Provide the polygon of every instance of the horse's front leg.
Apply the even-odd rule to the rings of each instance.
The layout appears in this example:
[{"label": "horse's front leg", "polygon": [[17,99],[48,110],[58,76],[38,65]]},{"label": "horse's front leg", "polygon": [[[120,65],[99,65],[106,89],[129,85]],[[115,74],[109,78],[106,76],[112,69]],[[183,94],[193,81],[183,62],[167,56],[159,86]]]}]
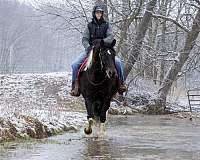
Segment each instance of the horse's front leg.
[{"label": "horse's front leg", "polygon": [[92,104],[93,104],[91,99],[89,98],[85,98],[85,103],[87,111],[87,117],[88,121],[90,118],[94,118],[94,108]]},{"label": "horse's front leg", "polygon": [[86,108],[87,110],[87,114],[88,124],[84,129],[85,134],[89,135],[90,134],[92,133],[92,128],[94,124],[94,119],[93,121],[94,117],[94,110],[91,100],[88,98],[86,98],[85,101]]},{"label": "horse's front leg", "polygon": [[85,134],[90,135],[92,132],[93,131],[92,128],[93,127],[95,122],[94,122],[93,118],[89,118],[88,120],[88,124],[84,129]]}]

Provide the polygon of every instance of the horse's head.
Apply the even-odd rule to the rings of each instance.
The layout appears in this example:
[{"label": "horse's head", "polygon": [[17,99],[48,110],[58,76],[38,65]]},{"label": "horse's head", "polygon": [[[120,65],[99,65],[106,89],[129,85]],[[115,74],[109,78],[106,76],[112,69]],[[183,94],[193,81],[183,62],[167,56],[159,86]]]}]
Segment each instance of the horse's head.
[{"label": "horse's head", "polygon": [[114,41],[110,44],[105,43],[102,39],[101,41],[97,41],[99,42],[97,43],[94,42],[93,55],[93,60],[99,64],[100,64],[101,70],[106,73],[108,78],[112,78],[117,76],[117,72],[115,66],[115,57],[116,53],[113,47],[115,46],[116,42],[116,40],[112,40]]}]

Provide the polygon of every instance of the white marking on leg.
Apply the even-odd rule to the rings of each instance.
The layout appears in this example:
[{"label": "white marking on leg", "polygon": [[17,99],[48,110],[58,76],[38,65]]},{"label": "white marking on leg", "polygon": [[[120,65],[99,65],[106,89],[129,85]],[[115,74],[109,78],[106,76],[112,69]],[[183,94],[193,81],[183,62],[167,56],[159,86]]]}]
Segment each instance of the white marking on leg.
[{"label": "white marking on leg", "polygon": [[100,127],[99,130],[100,128],[99,133],[99,138],[104,138],[106,134],[106,132],[105,123],[100,123]]}]

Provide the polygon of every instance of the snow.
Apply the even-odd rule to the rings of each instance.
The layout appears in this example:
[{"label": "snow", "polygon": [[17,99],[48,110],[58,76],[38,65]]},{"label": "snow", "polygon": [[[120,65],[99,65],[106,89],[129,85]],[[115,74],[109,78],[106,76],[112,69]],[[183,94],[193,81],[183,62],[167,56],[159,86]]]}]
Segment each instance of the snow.
[{"label": "snow", "polygon": [[[3,123],[9,124],[10,121],[21,135],[27,126],[31,127],[29,123],[26,122],[24,117],[32,117],[38,120],[45,126],[50,130],[53,128],[61,131],[64,127],[68,127],[72,126],[77,129],[85,123],[86,119],[86,114],[77,111],[83,110],[84,105],[79,101],[69,95],[69,91],[71,86],[71,73],[66,72],[64,73],[58,73],[36,74],[26,74],[4,75],[0,75],[0,84],[1,82],[0,91],[0,116],[4,119]],[[31,128],[34,129],[34,127]]]},{"label": "snow", "polygon": [[[46,74],[31,74],[11,75],[13,76],[6,75],[2,75],[0,76],[1,82],[1,91],[0,95],[1,103],[0,101],[1,116],[6,116],[6,114],[11,114],[16,112],[25,113],[30,113],[35,109],[47,109],[47,111],[51,105],[51,110],[54,106],[56,110],[58,106],[56,106],[57,99],[56,95],[53,95],[53,93],[58,94],[60,92],[64,93],[63,96],[59,98],[65,100],[67,92],[66,94],[65,92],[68,90],[69,86],[67,85],[70,80],[70,74],[68,73],[50,73]],[[64,86],[63,83],[67,83]],[[63,87],[60,86],[63,85]]]},{"label": "snow", "polygon": [[[157,98],[157,92],[160,86],[158,84],[156,85],[153,83],[151,79],[137,77],[131,83],[127,97],[127,102],[128,100],[129,104],[133,104],[129,107],[134,108],[140,110],[144,107],[145,107],[145,103],[146,104],[152,100]],[[178,81],[177,82],[177,87],[173,86],[170,92],[167,97],[167,106],[170,110],[171,111],[177,112],[181,111],[190,111],[187,94],[187,88],[184,87],[181,81],[182,80]],[[200,111],[200,106],[193,106],[192,109],[192,111]]]}]

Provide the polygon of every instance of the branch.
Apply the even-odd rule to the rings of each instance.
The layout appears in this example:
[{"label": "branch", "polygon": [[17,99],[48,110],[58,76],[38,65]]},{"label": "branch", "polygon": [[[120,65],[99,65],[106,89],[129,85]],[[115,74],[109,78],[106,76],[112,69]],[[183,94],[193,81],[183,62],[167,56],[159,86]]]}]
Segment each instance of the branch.
[{"label": "branch", "polygon": [[109,0],[109,1],[111,5],[109,5],[116,13],[123,17],[124,15],[115,8],[111,0]]},{"label": "branch", "polygon": [[80,6],[81,4],[81,9],[82,9],[85,16],[87,23],[88,21],[89,23],[88,18],[86,14],[85,10],[82,4],[81,0],[79,0]]},{"label": "branch", "polygon": [[193,0],[197,3],[199,4],[197,5],[200,5],[200,1],[198,0]]},{"label": "branch", "polygon": [[185,3],[192,6],[198,9],[200,9],[200,7],[195,4],[191,3]]},{"label": "branch", "polygon": [[[69,20],[63,16],[61,14],[48,12],[41,9],[36,9],[36,10],[46,14],[56,16],[54,17],[59,17],[64,20],[73,27],[75,27],[73,28],[79,32],[79,33],[83,33],[69,21],[72,19]],[[77,18],[76,16],[75,18]]]},{"label": "branch", "polygon": [[160,15],[152,14],[152,17],[157,18],[159,18],[164,19],[164,20],[173,22],[175,24],[186,32],[188,33],[190,30],[187,28],[183,26],[175,20],[171,18]]},{"label": "branch", "polygon": [[[160,15],[152,14],[152,17],[157,18],[164,19],[164,20],[173,22],[173,23],[182,29],[186,32],[188,33],[190,30],[187,28],[183,26],[175,20],[171,18],[164,16]],[[115,24],[123,22],[123,20],[119,20],[114,22],[112,23]],[[137,17],[133,17],[136,19],[142,19],[142,16],[135,16]],[[130,19],[129,17],[128,20]]]}]

